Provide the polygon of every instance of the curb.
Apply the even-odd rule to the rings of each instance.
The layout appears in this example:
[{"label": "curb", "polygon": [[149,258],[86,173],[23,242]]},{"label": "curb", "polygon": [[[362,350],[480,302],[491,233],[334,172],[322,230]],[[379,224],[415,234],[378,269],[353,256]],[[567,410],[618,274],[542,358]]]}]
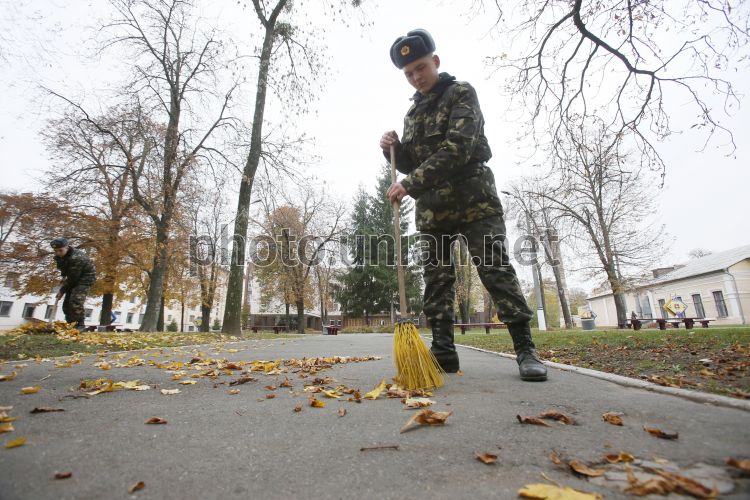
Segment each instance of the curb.
[{"label": "curb", "polygon": [[[549,361],[542,361],[546,366],[587,376],[615,383],[620,385],[678,397],[699,403],[731,408],[750,412],[750,401],[744,400],[679,388],[667,387],[641,380],[595,370]],[[509,359],[516,359],[515,355],[500,353],[476,347],[457,344],[455,345],[460,347],[490,354]]]}]

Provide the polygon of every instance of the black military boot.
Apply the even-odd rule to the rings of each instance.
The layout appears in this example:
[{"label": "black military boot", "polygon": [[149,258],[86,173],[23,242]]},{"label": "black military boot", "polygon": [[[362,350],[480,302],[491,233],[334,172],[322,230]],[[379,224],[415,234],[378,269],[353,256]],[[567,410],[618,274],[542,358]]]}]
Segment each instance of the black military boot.
[{"label": "black military boot", "polygon": [[431,324],[433,338],[431,350],[443,370],[447,373],[455,373],[459,371],[459,359],[455,348],[454,341],[453,322],[437,321]]},{"label": "black military boot", "polygon": [[547,378],[547,369],[541,361],[536,353],[535,346],[532,340],[529,322],[523,322],[508,324],[508,329],[513,341],[519,367],[520,378],[525,381],[545,381]]}]

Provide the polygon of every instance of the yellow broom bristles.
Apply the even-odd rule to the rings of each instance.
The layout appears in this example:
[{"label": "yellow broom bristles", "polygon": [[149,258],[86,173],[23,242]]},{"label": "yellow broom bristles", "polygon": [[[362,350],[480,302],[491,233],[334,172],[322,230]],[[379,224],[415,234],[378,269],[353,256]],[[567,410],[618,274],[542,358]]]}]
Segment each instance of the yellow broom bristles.
[{"label": "yellow broom bristles", "polygon": [[394,337],[394,358],[397,371],[396,379],[399,386],[409,390],[437,388],[443,385],[443,372],[434,356],[421,337],[415,325],[410,322],[401,322],[396,325]]}]

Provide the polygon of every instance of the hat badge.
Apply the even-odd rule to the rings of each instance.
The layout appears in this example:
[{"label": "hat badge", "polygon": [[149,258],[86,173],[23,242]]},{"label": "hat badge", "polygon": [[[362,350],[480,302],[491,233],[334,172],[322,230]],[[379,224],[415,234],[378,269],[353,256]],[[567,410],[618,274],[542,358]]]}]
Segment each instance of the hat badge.
[{"label": "hat badge", "polygon": [[404,45],[401,49],[400,52],[402,56],[407,56],[410,52],[410,48],[408,45]]}]

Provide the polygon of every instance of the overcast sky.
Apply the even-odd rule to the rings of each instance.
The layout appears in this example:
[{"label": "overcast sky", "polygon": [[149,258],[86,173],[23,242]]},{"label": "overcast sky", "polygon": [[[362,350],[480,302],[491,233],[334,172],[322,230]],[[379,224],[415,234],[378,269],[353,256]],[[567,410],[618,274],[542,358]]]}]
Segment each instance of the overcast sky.
[{"label": "overcast sky", "polygon": [[[382,131],[394,129],[401,133],[403,115],[408,108],[413,90],[391,62],[387,51],[395,38],[416,27],[428,29],[435,38],[443,69],[476,87],[486,120],[486,130],[494,155],[490,163],[501,191],[515,178],[533,171],[513,141],[518,127],[505,113],[509,103],[500,90],[503,75],[492,75],[483,58],[503,52],[502,37],[487,35],[494,20],[492,16],[468,16],[471,0],[450,2],[383,0],[376,3],[365,0],[366,17],[373,25],[363,30],[334,25],[326,37],[332,72],[326,77],[324,91],[316,104],[317,114],[299,119],[295,125],[315,138],[314,153],[321,159],[312,171],[329,185],[330,193],[348,200],[360,183],[370,190],[383,160],[377,144]],[[0,188],[16,190],[36,189],[40,172],[48,166],[47,156],[38,136],[51,101],[40,97],[38,84],[91,97],[108,91],[123,79],[122,61],[90,58],[91,24],[107,12],[102,1],[44,0],[6,3],[0,18],[3,45],[9,47],[0,63],[0,170]],[[750,243],[750,225],[748,191],[750,176],[750,117],[747,99],[735,117],[721,117],[723,123],[734,131],[737,149],[732,156],[715,142],[704,152],[698,152],[703,138],[690,130],[658,146],[667,166],[666,186],[660,190],[654,184],[658,222],[664,223],[675,242],[664,260],[667,264],[686,260],[689,250],[699,247],[717,252]],[[251,23],[251,12],[242,10],[234,3],[215,0],[205,16],[219,20],[224,28],[242,35]],[[750,76],[747,71],[732,76],[740,94],[750,94]],[[273,115],[277,105],[270,103],[270,119],[278,123],[279,117]],[[572,284],[581,283],[576,277],[571,277]]]}]

